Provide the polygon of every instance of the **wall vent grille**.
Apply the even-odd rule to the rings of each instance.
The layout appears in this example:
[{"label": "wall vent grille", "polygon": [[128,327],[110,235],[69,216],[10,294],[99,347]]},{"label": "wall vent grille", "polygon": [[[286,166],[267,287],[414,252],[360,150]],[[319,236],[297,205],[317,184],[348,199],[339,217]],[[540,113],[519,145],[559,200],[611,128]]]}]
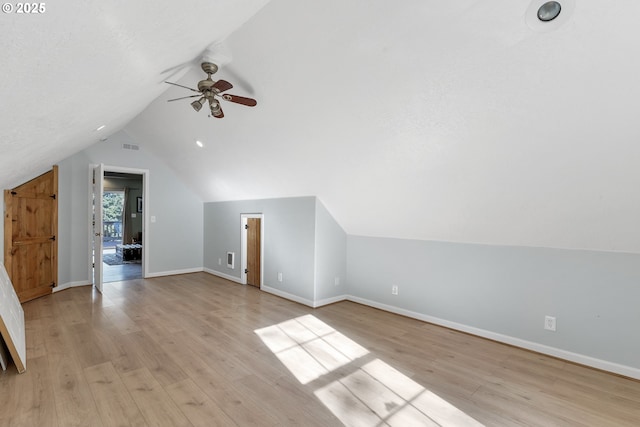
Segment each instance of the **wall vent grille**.
[{"label": "wall vent grille", "polygon": [[125,143],[123,144],[122,145],[122,149],[128,150],[132,150],[137,151],[140,149],[138,145]]}]

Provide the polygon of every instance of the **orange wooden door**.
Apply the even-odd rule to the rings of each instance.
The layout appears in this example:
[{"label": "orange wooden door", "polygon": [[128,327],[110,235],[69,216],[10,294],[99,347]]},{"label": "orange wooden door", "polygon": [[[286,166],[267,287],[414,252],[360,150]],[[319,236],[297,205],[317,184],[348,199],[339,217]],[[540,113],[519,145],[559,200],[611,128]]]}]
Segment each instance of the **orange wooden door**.
[{"label": "orange wooden door", "polygon": [[57,200],[58,182],[57,165],[52,170],[11,190],[5,190],[5,209],[4,264],[21,303],[51,293],[57,282]]},{"label": "orange wooden door", "polygon": [[260,287],[261,267],[261,218],[247,218],[247,284],[258,287]]}]

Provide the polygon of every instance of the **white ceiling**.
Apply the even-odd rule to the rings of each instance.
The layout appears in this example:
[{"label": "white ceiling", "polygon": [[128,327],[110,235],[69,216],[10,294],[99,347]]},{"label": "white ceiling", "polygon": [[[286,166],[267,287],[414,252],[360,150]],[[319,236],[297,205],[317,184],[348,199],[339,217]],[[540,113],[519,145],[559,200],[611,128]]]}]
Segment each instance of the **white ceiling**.
[{"label": "white ceiling", "polygon": [[[105,135],[116,131],[126,124],[167,88],[163,80],[181,73],[177,66],[198,56],[211,43],[223,39],[249,19],[268,0],[193,0],[187,8],[183,2],[167,1],[88,0],[81,1],[44,2],[45,10],[42,14],[20,14],[16,13],[0,13],[0,50],[2,54],[0,70],[0,183],[5,189],[50,168],[52,164],[96,142]],[[107,125],[101,132],[95,131],[100,125]]]},{"label": "white ceiling", "polygon": [[[640,198],[636,188],[640,178],[640,128],[636,124],[640,68],[640,1],[562,0],[563,11],[558,20],[543,26],[533,15],[542,0],[455,1],[411,0],[400,1],[273,0],[261,9],[262,1],[202,1],[192,10],[177,2],[114,2],[118,7],[90,1],[39,17],[2,16],[1,44],[9,49],[8,69],[3,63],[0,180],[6,187],[25,175],[25,164],[43,168],[100,138],[97,126],[106,122],[105,136],[123,127],[133,140],[164,159],[206,201],[310,195],[317,195],[349,234],[496,244],[640,252]],[[188,100],[166,103],[167,99],[189,95],[188,91],[161,83],[166,78],[193,87],[205,76],[197,66],[188,71],[178,67],[230,33],[227,42],[234,60],[215,75],[237,85],[229,92],[257,98],[257,108],[224,103],[225,119],[208,118],[205,111],[193,112]],[[195,146],[196,138],[206,143],[202,150]]]}]

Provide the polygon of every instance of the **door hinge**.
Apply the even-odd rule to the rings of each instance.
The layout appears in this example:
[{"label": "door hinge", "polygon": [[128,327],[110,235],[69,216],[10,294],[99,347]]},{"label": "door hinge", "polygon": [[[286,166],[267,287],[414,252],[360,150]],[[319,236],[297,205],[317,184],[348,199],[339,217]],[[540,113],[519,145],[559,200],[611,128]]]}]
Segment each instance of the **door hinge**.
[{"label": "door hinge", "polygon": [[56,287],[56,283],[55,282],[51,282],[50,287],[52,288]]},{"label": "door hinge", "polygon": [[56,236],[55,235],[51,237],[50,238],[49,240],[55,241],[56,240]]},{"label": "door hinge", "polygon": [[56,198],[56,194],[54,194],[50,195],[51,198],[55,200]]},{"label": "door hinge", "polygon": [[244,228],[247,229],[249,229],[249,225],[247,224],[245,224]]},{"label": "door hinge", "polygon": [[12,196],[13,195],[17,195],[17,192],[15,191],[11,191]]},{"label": "door hinge", "polygon": [[250,271],[247,269],[245,269],[244,272],[246,274]]}]

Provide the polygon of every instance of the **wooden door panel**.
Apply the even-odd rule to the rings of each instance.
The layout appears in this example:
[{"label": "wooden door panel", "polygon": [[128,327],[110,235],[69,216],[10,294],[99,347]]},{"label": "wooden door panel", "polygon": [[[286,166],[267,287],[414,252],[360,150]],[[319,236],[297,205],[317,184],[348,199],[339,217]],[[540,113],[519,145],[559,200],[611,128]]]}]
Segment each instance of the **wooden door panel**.
[{"label": "wooden door panel", "polygon": [[25,197],[18,193],[18,197],[14,205],[14,218],[20,218],[19,221],[14,222],[13,237],[14,241],[39,236],[53,236],[51,220],[46,217],[50,214],[51,206],[51,200],[30,198]]},{"label": "wooden door panel", "polygon": [[49,286],[52,284],[51,242],[44,243],[37,243],[26,245],[17,246],[13,256],[12,282],[14,276],[21,292],[32,287]]},{"label": "wooden door panel", "polygon": [[53,287],[57,283],[57,166],[53,170],[38,177],[11,190],[5,191],[5,266],[21,303],[50,293]]},{"label": "wooden door panel", "polygon": [[260,261],[261,250],[260,252],[261,244],[260,240],[261,232],[261,222],[260,218],[247,218],[247,225],[247,284],[258,287],[261,285],[260,281],[261,259]]}]

